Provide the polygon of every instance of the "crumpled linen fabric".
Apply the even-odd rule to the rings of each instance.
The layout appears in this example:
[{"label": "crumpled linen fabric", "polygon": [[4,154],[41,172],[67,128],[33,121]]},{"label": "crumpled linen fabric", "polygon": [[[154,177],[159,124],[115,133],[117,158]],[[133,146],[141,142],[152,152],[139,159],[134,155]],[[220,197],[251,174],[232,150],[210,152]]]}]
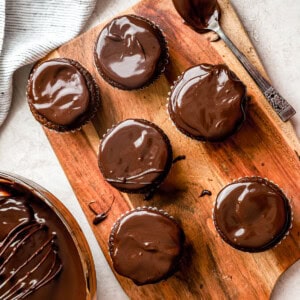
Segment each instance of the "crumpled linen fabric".
[{"label": "crumpled linen fabric", "polygon": [[11,105],[12,95],[13,74],[19,68],[25,65],[31,64],[41,58],[54,49],[78,35],[93,12],[97,0],[0,0],[0,126],[2,125],[8,114]]}]

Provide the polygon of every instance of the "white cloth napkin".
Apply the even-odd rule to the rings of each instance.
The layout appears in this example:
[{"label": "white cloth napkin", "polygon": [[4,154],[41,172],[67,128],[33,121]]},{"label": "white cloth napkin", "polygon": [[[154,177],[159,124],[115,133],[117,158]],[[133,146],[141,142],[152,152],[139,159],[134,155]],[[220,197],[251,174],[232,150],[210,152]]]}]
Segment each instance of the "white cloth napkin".
[{"label": "white cloth napkin", "polygon": [[60,45],[78,35],[93,11],[95,6],[96,0],[0,0],[0,126],[4,121],[9,111],[12,95],[12,85],[13,75],[16,70],[22,66],[35,62]]}]

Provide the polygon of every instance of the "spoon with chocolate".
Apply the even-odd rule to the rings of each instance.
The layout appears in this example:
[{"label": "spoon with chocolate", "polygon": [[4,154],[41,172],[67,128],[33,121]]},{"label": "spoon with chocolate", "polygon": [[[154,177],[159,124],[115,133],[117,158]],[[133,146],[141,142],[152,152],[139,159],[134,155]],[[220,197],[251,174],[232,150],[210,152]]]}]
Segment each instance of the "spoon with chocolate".
[{"label": "spoon with chocolate", "polygon": [[211,31],[215,32],[222,39],[235,55],[254,80],[266,98],[269,103],[275,111],[284,122],[289,120],[296,112],[295,110],[264,77],[260,73],[251,63],[246,57],[233,43],[226,35],[223,31],[220,25],[221,12],[217,0],[172,0],[175,7],[178,12],[188,25],[189,25],[196,31],[200,33]]}]

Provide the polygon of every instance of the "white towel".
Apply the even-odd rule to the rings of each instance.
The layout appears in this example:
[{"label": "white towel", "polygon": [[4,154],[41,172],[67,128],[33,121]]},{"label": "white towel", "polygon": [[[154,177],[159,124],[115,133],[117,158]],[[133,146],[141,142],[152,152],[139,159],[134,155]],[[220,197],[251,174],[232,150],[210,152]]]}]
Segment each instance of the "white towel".
[{"label": "white towel", "polygon": [[49,52],[79,34],[81,30],[92,13],[95,6],[96,0],[0,0],[0,126],[4,121],[9,111],[12,95],[12,85],[13,75],[16,70],[22,66],[32,63],[43,57]]}]

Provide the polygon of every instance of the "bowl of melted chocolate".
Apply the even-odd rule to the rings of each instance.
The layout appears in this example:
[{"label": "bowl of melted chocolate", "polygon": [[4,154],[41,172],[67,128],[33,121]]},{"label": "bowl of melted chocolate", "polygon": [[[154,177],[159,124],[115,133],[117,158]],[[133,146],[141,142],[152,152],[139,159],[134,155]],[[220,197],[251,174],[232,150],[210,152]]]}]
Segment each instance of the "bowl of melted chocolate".
[{"label": "bowl of melted chocolate", "polygon": [[96,280],[93,260],[87,243],[76,221],[63,205],[51,194],[39,186],[18,176],[10,175],[0,172],[0,295],[0,299],[31,299],[35,300],[60,299],[95,299],[96,289]]}]

